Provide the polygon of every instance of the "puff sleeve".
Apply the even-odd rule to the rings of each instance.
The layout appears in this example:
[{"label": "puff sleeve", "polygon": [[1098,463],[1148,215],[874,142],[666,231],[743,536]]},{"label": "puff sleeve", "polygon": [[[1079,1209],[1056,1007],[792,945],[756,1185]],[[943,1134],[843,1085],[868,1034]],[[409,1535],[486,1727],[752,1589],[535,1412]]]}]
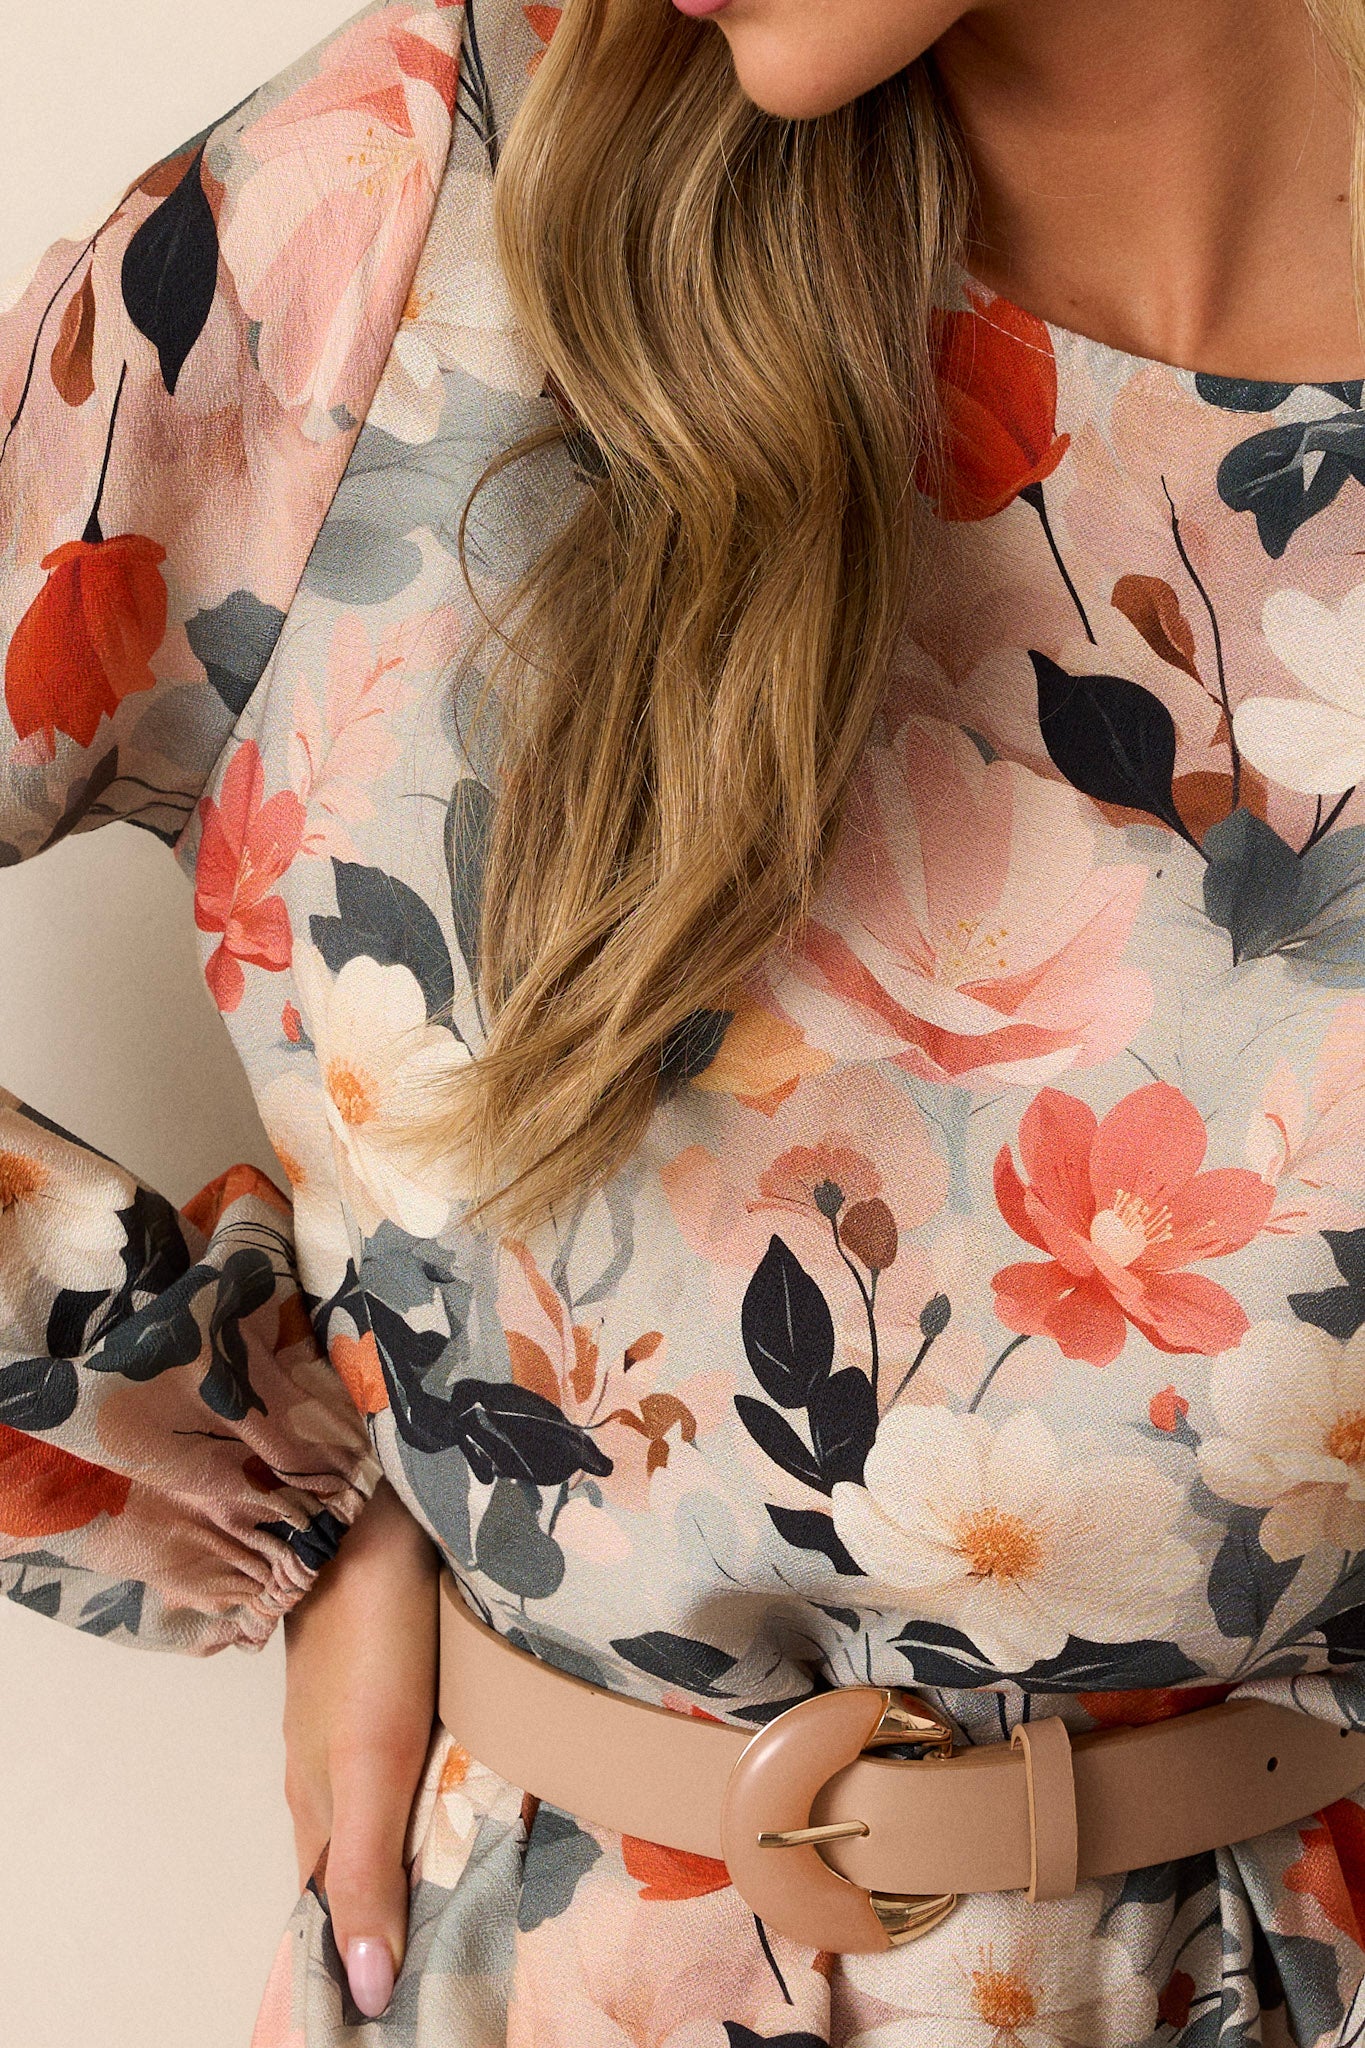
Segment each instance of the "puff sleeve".
[{"label": "puff sleeve", "polygon": [[[263,680],[313,543],[341,479],[399,325],[450,145],[462,11],[436,0],[379,0],[135,182],[93,231],[48,249],[0,312],[0,867],[112,818],[130,821],[177,849],[239,717]],[[296,1276],[289,1201],[254,1168],[233,1167],[183,1211],[31,1108],[0,1090],[0,1593],[87,1632],[193,1654],[261,1645],[332,1553],[380,1477],[365,1423],[318,1344]],[[373,156],[359,164],[338,110],[363,105],[373,126]]]}]

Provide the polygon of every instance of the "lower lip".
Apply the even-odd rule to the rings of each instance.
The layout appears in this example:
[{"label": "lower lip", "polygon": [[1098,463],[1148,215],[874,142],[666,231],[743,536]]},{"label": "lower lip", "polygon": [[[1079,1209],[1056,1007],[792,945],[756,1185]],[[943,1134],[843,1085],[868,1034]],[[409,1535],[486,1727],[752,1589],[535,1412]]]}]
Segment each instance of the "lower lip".
[{"label": "lower lip", "polygon": [[717,13],[730,4],[730,0],[672,0],[672,4],[683,14],[695,18],[711,16]]}]

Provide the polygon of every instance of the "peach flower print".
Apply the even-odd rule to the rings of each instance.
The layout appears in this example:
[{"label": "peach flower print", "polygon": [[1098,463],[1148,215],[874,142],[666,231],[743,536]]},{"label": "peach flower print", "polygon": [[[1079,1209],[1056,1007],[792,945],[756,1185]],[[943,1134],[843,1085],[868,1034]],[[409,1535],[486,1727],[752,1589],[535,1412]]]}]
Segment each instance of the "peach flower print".
[{"label": "peach flower print", "polygon": [[[524,1242],[508,1236],[500,1243],[499,1314],[504,1324],[514,1382],[542,1396],[587,1432],[614,1463],[610,1488],[615,1506],[643,1510],[650,1504],[649,1480],[680,1457],[695,1456],[696,1439],[714,1429],[728,1414],[730,1385],[723,1373],[705,1368],[665,1384],[666,1342],[658,1329],[637,1330],[623,1343],[608,1343],[600,1320],[578,1321]],[[560,1536],[569,1548],[580,1548],[577,1517]]]},{"label": "peach flower print", "polygon": [[292,933],[287,906],[274,889],[300,850],[305,809],[294,791],[282,791],[264,802],[264,766],[255,741],[240,745],[226,771],[217,800],[207,795],[200,803],[202,834],[196,865],[195,921],[201,931],[222,934],[205,967],[205,978],[220,1010],[230,1013],[240,1005],[245,989],[243,961],[279,973],[291,964]]},{"label": "peach flower print", "polygon": [[938,1286],[929,1254],[912,1236],[939,1215],[948,1194],[948,1170],[907,1087],[870,1070],[838,1070],[805,1078],[774,1115],[730,1114],[719,1126],[711,1143],[687,1143],[661,1168],[660,1178],[681,1233],[710,1267],[752,1274],[776,1233],[822,1283],[839,1327],[841,1350],[871,1367],[873,1325],[890,1358],[919,1348],[919,1314]]},{"label": "peach flower print", "polygon": [[1276,1200],[1266,1229],[1285,1236],[1330,1229],[1354,1229],[1365,1223],[1365,998],[1345,1000],[1332,1016],[1314,1072],[1307,1102],[1294,1069],[1281,1062],[1266,1081],[1260,1112],[1247,1136],[1247,1161],[1274,1187]]},{"label": "peach flower print", "polygon": [[1045,1089],[1031,1102],[1018,1128],[1022,1179],[1007,1145],[1001,1148],[995,1163],[995,1193],[1001,1215],[1017,1235],[1050,1257],[1006,1267],[994,1276],[997,1315],[1007,1327],[1026,1334],[1052,1335],[1065,1355],[1104,1367],[1120,1356],[1130,1323],[1161,1351],[1216,1355],[1240,1343],[1249,1324],[1234,1296],[1212,1280],[1184,1269],[1192,1262],[1226,1255],[1247,1245],[1264,1227],[1274,1199],[1274,1189],[1245,1167],[1200,1171],[1208,1140],[1202,1117],[1181,1091],[1161,1081],[1132,1092],[1099,1120],[1087,1104],[1058,1090]]},{"label": "peach flower print", "polygon": [[397,332],[411,281],[412,254],[421,243],[447,153],[458,73],[450,26],[435,17],[391,7],[365,16],[328,42],[319,75],[253,123],[242,142],[258,167],[225,222],[221,252],[248,318],[260,323],[258,357],[261,376],[283,405],[302,411],[304,431],[321,440],[335,430],[334,407],[363,413],[375,334]]},{"label": "peach flower print", "polygon": [[1037,1085],[1076,1065],[1096,1064],[1122,1049],[1151,1012],[1149,979],[1122,958],[1149,875],[1145,866],[1095,863],[1092,820],[1073,790],[1006,759],[986,760],[966,732],[936,719],[910,718],[887,748],[869,748],[855,785],[841,854],[774,996],[813,1041],[851,1060],[891,1058],[921,1077],[985,1089],[1007,1082]]}]

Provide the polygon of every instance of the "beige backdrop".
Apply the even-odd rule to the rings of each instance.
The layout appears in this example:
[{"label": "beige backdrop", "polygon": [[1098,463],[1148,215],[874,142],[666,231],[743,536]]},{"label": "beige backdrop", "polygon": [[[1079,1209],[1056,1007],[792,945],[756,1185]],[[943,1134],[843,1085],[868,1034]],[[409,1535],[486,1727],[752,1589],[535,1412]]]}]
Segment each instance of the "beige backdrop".
[{"label": "beige backdrop", "polygon": [[[246,2048],[264,1977],[296,1889],[281,1778],[282,1637],[255,1656],[230,1649],[206,1660],[158,1655],[93,1640],[0,1602],[0,2048]],[[0,1081],[181,1201],[236,1158],[272,1159],[228,1040],[196,969],[189,890],[165,848],[131,828],[116,825],[0,877]],[[138,171],[210,122],[355,10],[355,0],[0,0],[0,280],[20,269],[48,242],[105,210]]]}]

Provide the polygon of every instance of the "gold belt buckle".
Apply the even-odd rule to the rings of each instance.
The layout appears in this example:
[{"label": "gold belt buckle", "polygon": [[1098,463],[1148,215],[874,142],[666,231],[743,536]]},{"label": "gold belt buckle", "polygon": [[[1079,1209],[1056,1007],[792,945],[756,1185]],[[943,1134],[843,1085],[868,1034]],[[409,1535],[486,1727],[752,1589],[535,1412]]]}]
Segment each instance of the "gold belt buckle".
[{"label": "gold belt buckle", "polygon": [[820,1843],[871,1832],[868,1821],[852,1819],[812,1825],[809,1818],[817,1794],[829,1779],[865,1752],[894,1745],[913,1745],[924,1754],[909,1767],[924,1767],[952,1756],[954,1732],[945,1717],[914,1695],[899,1688],[856,1686],[813,1695],[784,1710],[750,1739],[731,1769],[721,1805],[721,1851],[736,1889],[762,1921],[805,1945],[845,1953],[884,1951],[917,1938],[939,1924],[957,1905],[957,1894],[924,1895],[872,1892],[842,1876],[820,1855]]}]

